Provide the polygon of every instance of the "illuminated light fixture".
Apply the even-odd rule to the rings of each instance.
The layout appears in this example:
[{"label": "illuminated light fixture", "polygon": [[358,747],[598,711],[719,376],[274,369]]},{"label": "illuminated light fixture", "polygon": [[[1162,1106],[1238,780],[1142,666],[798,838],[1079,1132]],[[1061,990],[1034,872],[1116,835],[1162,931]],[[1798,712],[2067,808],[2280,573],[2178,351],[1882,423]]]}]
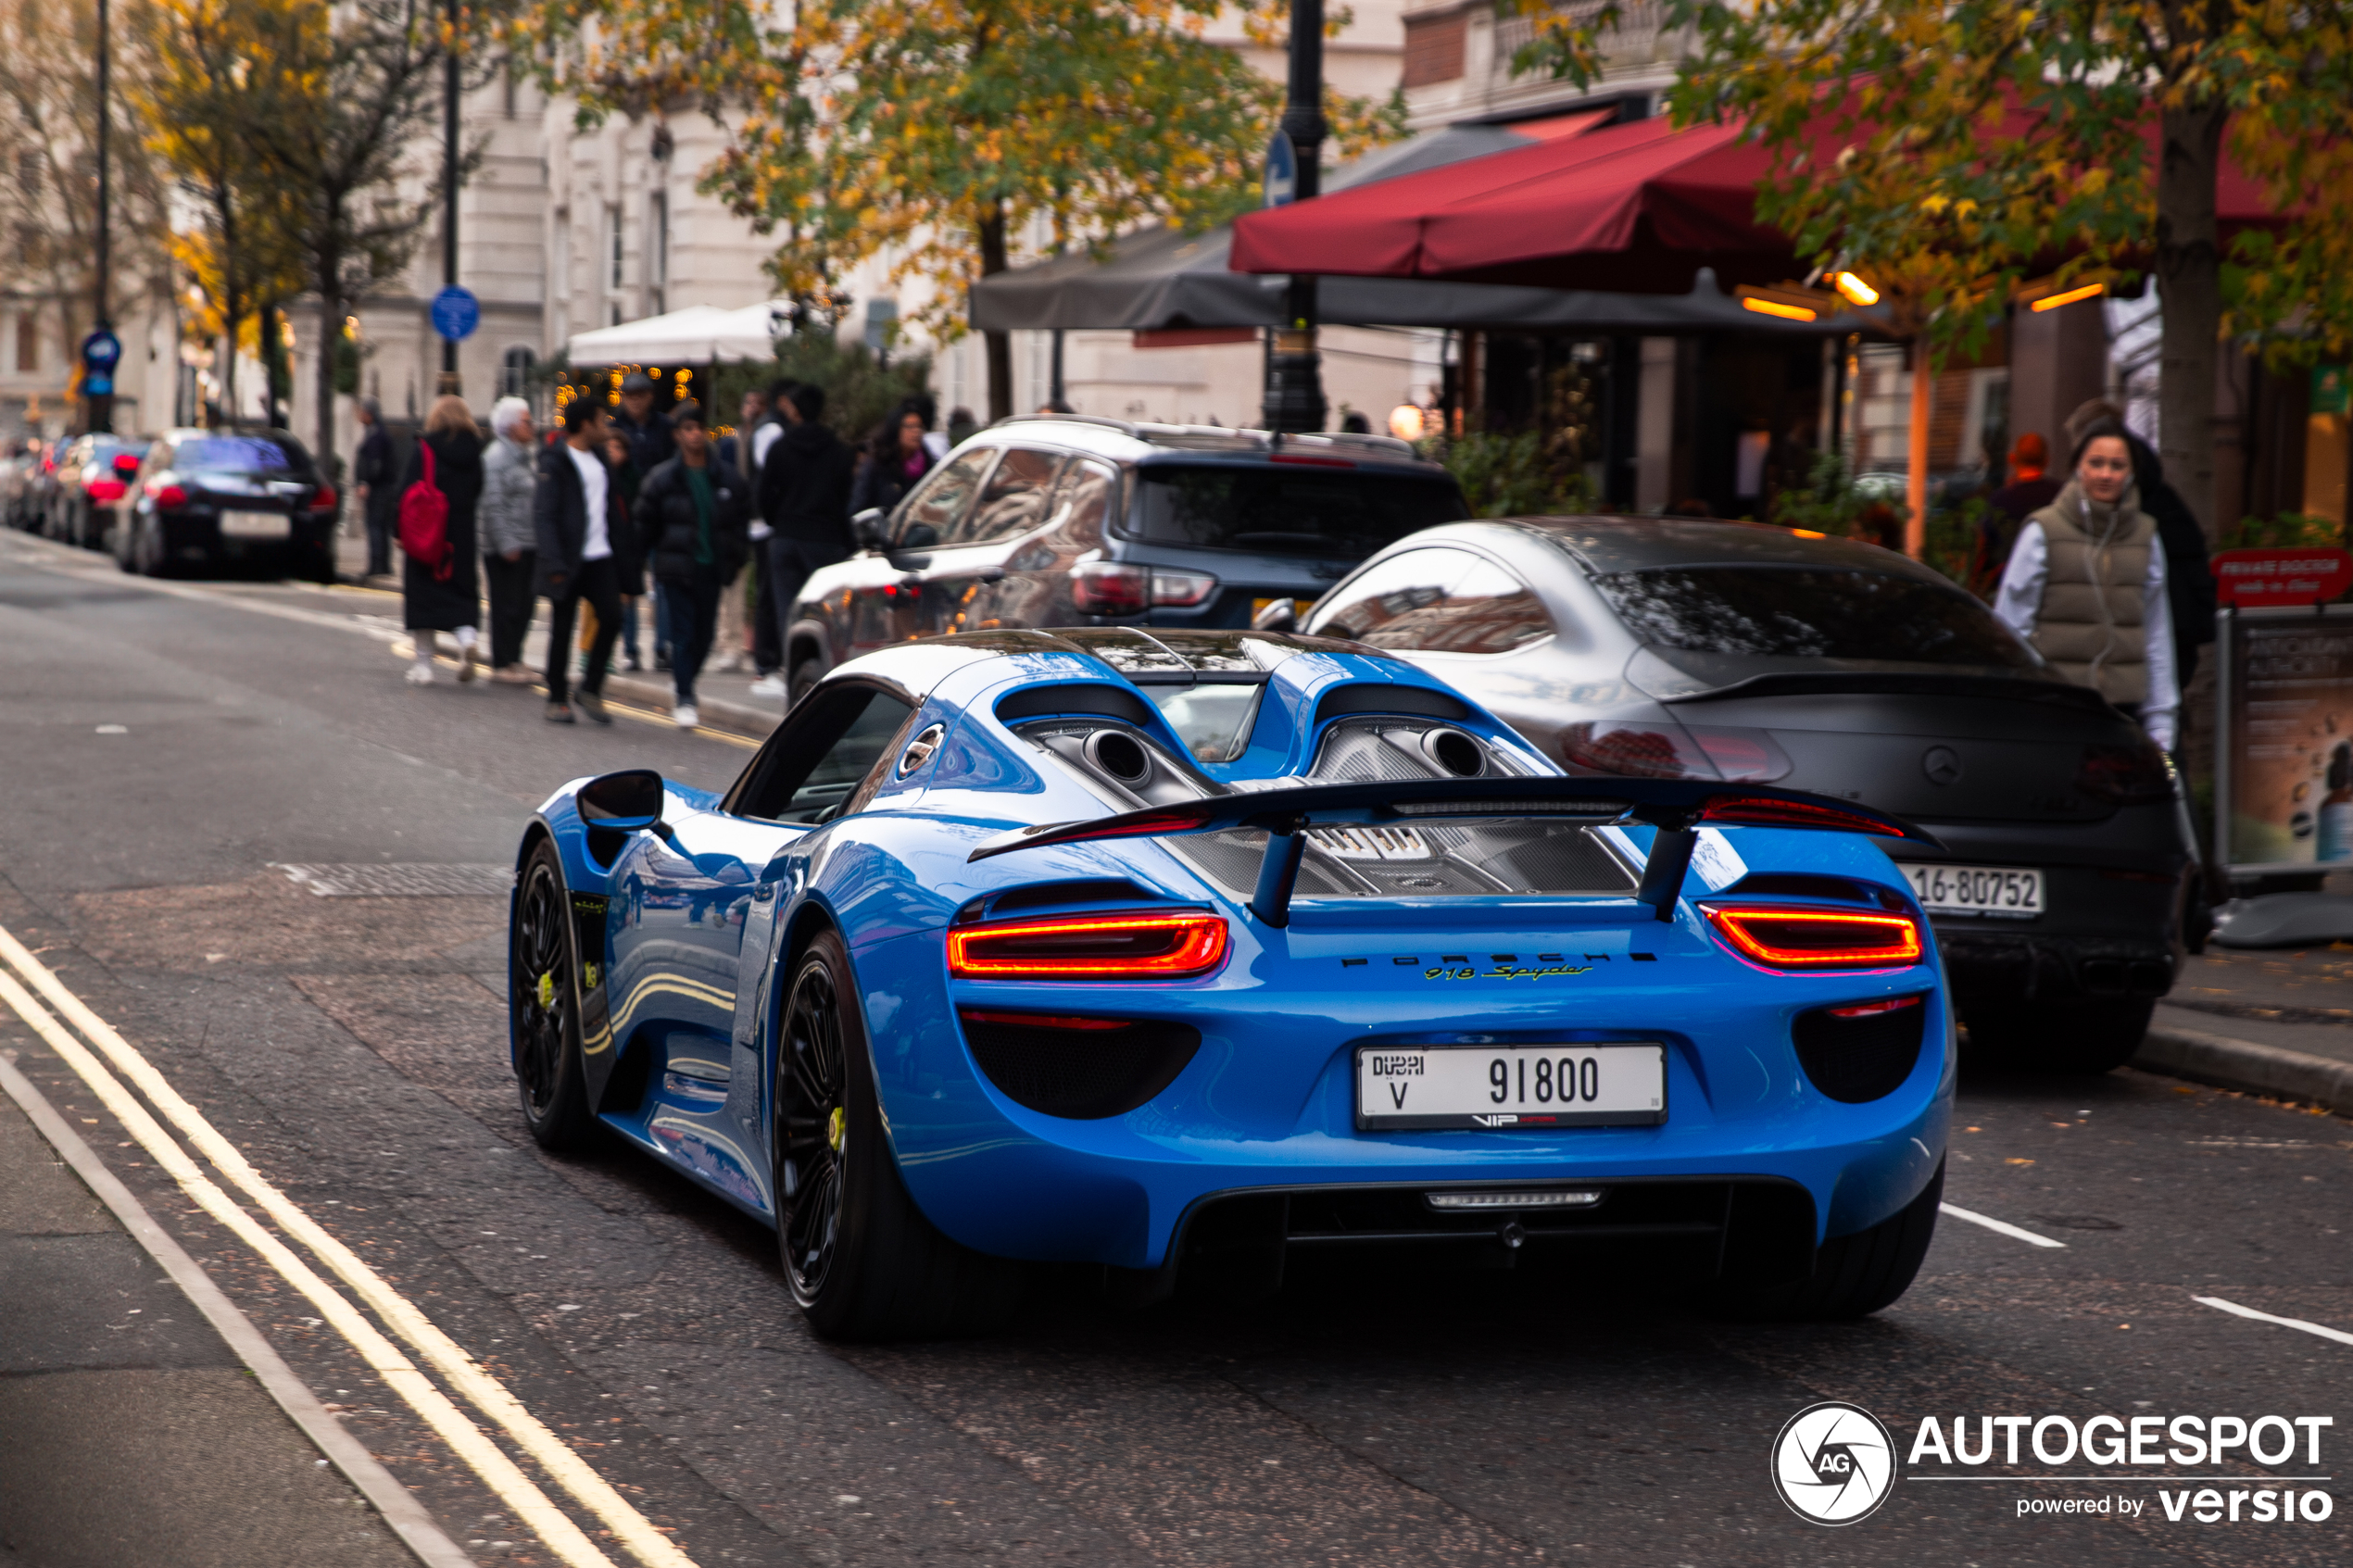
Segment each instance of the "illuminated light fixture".
[{"label": "illuminated light fixture", "polygon": [[2105,292],[2105,283],[2094,283],[2034,300],[2031,306],[2032,312],[2040,313],[2100,295]]},{"label": "illuminated light fixture", "polygon": [[1583,1208],[1597,1205],[1604,1195],[1598,1189],[1541,1191],[1450,1193],[1428,1193],[1425,1199],[1431,1209],[1439,1210],[1483,1210],[1551,1208]]},{"label": "illuminated light fixture", "polygon": [[1741,301],[1743,307],[1753,312],[1802,322],[1810,322],[1818,320],[1818,312],[1811,308],[1755,296],[1744,296]]},{"label": "illuminated light fixture", "polygon": [[1401,404],[1392,409],[1388,418],[1388,427],[1391,434],[1400,439],[1413,441],[1419,439],[1426,432],[1426,420],[1424,410],[1415,404]]},{"label": "illuminated light fixture", "polygon": [[1858,307],[1869,307],[1879,302],[1881,296],[1880,292],[1852,271],[1840,271],[1831,274],[1828,280],[1842,296]]},{"label": "illuminated light fixture", "polygon": [[947,940],[950,973],[962,979],[1189,979],[1209,973],[1224,963],[1230,944],[1227,922],[1218,914],[1187,911],[1175,913],[1134,913],[1058,917],[988,923],[950,930]]},{"label": "illuminated light fixture", "polygon": [[1920,961],[1925,949],[1918,923],[1910,915],[1787,906],[1722,905],[1704,907],[1708,919],[1737,952],[1762,964],[1779,968],[1804,969],[1908,967]]},{"label": "illuminated light fixture", "polygon": [[1793,528],[1791,532],[1794,537],[1812,539],[1820,539],[1828,537],[1826,533],[1818,531]]}]

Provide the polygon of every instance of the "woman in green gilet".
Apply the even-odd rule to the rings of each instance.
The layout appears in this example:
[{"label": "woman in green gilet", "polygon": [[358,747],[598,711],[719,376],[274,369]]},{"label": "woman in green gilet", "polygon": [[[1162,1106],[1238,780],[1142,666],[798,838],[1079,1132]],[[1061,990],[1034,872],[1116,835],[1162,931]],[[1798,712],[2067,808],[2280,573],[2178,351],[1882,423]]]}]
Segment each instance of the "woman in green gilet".
[{"label": "woman in green gilet", "polygon": [[2070,482],[2051,504],[2030,514],[2021,528],[1994,598],[1994,611],[2065,677],[2094,688],[2135,719],[2162,749],[2173,749],[2180,703],[2168,596],[2165,552],[2158,546],[2155,522],[2138,508],[2130,448],[2121,424],[2103,419],[2087,427],[2077,440]]}]

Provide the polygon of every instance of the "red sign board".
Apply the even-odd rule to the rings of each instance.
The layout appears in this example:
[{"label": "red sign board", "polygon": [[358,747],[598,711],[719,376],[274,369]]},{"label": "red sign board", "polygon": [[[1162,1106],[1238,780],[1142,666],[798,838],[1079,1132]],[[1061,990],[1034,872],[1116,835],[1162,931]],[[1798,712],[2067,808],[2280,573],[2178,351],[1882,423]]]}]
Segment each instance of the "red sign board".
[{"label": "red sign board", "polygon": [[2334,546],[2287,548],[2249,548],[2222,552],[2211,557],[2211,567],[2221,604],[2241,607],[2279,606],[2309,606],[2336,598],[2353,584],[2353,554]]}]

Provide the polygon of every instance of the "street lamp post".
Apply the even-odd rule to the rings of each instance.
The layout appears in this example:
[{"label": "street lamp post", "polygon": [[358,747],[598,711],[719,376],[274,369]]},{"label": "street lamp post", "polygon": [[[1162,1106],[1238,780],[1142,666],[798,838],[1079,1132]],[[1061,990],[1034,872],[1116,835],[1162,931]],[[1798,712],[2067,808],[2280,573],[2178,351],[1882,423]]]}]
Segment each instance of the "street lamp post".
[{"label": "street lamp post", "polygon": [[[94,254],[94,336],[110,331],[109,270],[109,184],[108,104],[110,88],[109,15],[108,0],[97,0],[95,76],[97,107],[95,130],[96,183]],[[112,365],[108,365],[103,391],[86,390],[85,428],[95,433],[112,430]]]},{"label": "street lamp post", "polygon": [[[1277,432],[1322,431],[1327,412],[1316,349],[1317,279],[1312,275],[1292,274],[1288,295],[1285,324],[1276,332],[1268,373],[1264,416],[1269,428]],[[1319,194],[1321,144],[1328,129],[1322,110],[1324,0],[1291,0],[1287,103],[1279,127],[1295,155],[1294,200],[1311,200]]]},{"label": "street lamp post", "polygon": [[[459,0],[447,0],[448,35],[446,44],[445,77],[444,219],[443,253],[444,287],[449,290],[458,287],[460,64],[458,52]],[[462,381],[459,369],[459,339],[451,336],[443,337],[442,362],[437,389],[442,394],[462,395]]]}]

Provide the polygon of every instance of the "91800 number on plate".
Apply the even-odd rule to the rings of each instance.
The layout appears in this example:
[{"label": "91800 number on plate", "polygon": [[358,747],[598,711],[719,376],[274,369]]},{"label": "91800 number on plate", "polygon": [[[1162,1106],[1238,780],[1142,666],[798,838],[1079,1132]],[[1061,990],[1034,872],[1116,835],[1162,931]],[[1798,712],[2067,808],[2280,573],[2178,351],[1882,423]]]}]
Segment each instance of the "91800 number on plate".
[{"label": "91800 number on plate", "polygon": [[1547,1129],[1580,1125],[1650,1125],[1666,1121],[1665,1047],[1656,1042],[1601,1045],[1364,1047],[1356,1053],[1357,1125],[1360,1130],[1469,1129]]}]

